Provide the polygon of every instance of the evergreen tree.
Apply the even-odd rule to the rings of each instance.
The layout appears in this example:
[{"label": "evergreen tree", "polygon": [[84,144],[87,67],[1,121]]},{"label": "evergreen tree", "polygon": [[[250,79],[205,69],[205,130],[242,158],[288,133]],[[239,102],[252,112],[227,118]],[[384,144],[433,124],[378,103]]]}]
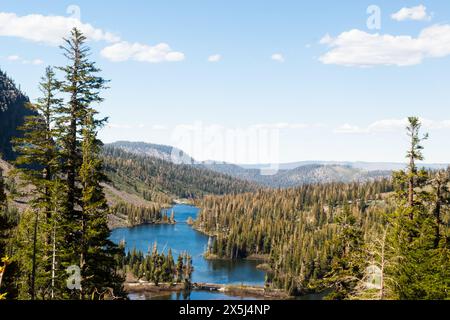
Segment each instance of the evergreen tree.
[{"label": "evergreen tree", "polygon": [[444,194],[445,179],[438,173],[434,182],[434,198],[430,193],[430,184],[430,174],[424,170],[417,170],[413,161],[424,159],[422,152],[423,148],[420,143],[423,140],[419,138],[421,124],[417,118],[409,118],[408,135],[411,139],[411,147],[406,156],[411,160],[407,172],[399,172],[394,175],[394,180],[397,187],[397,209],[390,219],[391,228],[388,237],[389,245],[394,249],[391,257],[394,266],[388,270],[396,283],[395,292],[396,297],[402,299],[441,299],[448,298],[450,290],[448,275],[450,268],[449,252],[450,248],[447,235],[440,232],[441,207],[445,203]]},{"label": "evergreen tree", "polygon": [[183,268],[184,270],[183,256],[180,254],[177,259],[176,272],[176,282],[179,283],[182,281],[183,277]]},{"label": "evergreen tree", "polygon": [[[107,225],[108,208],[101,183],[105,181],[102,161],[100,157],[101,143],[97,138],[97,132],[107,119],[96,119],[97,112],[93,105],[102,102],[101,91],[106,88],[107,81],[97,75],[100,71],[93,62],[88,59],[90,50],[85,44],[86,38],[78,29],[74,28],[62,48],[65,56],[69,62],[67,66],[58,68],[64,73],[64,80],[61,85],[62,91],[68,95],[69,99],[67,104],[62,106],[58,109],[59,115],[57,119],[58,139],[63,160],[63,167],[62,172],[65,178],[66,203],[62,222],[65,244],[61,253],[62,261],[61,267],[65,268],[71,265],[79,265],[81,270],[81,291],[78,298],[84,299],[96,292],[101,296],[105,290],[113,290],[113,294],[117,297],[123,295],[122,284],[123,279],[119,273],[117,262],[122,253],[118,247],[108,240],[110,234]],[[77,297],[71,292],[71,298]]]},{"label": "evergreen tree", "polygon": [[[409,117],[408,120],[407,133],[410,140],[410,148],[407,153],[407,157],[409,161],[407,176],[408,184],[408,203],[410,207],[414,207],[415,195],[415,188],[417,187],[417,183],[420,178],[417,167],[416,162],[424,160],[423,152],[422,152],[424,148],[421,143],[429,138],[427,133],[422,138],[420,135],[421,123],[418,117]],[[413,215],[410,215],[411,220]]]},{"label": "evergreen tree", "polygon": [[67,66],[58,68],[64,73],[64,80],[62,84],[62,91],[69,96],[69,101],[67,105],[63,105],[59,110],[61,115],[58,119],[63,155],[65,159],[65,164],[64,171],[67,176],[67,214],[77,219],[79,215],[76,208],[80,203],[80,190],[77,182],[79,182],[78,175],[81,165],[81,157],[80,136],[88,114],[95,116],[97,112],[91,105],[104,101],[100,94],[101,90],[105,89],[107,81],[97,75],[100,71],[93,62],[89,60],[90,49],[85,45],[86,37],[75,27],[71,32],[71,36],[63,41],[66,43],[61,48],[69,62]]},{"label": "evergreen tree", "polygon": [[87,113],[82,134],[83,135],[82,148],[82,163],[80,171],[80,180],[82,192],[81,204],[80,261],[80,266],[82,278],[81,285],[82,286],[81,297],[84,298],[84,294],[95,291],[103,292],[109,288],[113,289],[113,293],[119,295],[123,294],[121,283],[123,280],[119,273],[119,266],[116,260],[121,251],[119,247],[115,245],[109,240],[110,232],[107,225],[107,221],[108,207],[101,183],[105,181],[106,179],[103,173],[103,165],[100,157],[101,149],[101,143],[97,138],[97,128],[99,124],[96,123],[91,113]]},{"label": "evergreen tree", "polygon": [[356,218],[351,214],[349,206],[345,205],[342,213],[338,216],[337,221],[339,228],[338,238],[336,240],[336,244],[330,271],[325,277],[325,283],[334,290],[327,298],[340,300],[350,298],[354,293],[360,281],[363,279],[366,266],[366,261],[363,246],[363,233],[361,229],[357,224]]},{"label": "evergreen tree", "polygon": [[100,91],[105,88],[106,81],[96,75],[100,70],[96,67],[94,62],[89,61],[89,49],[85,44],[86,38],[78,29],[74,28],[69,38],[63,40],[65,44],[61,47],[68,62],[68,66],[57,68],[64,73],[64,80],[60,88],[68,97],[68,103],[63,105],[58,109],[59,115],[57,119],[58,137],[63,163],[62,173],[64,174],[66,187],[66,203],[62,223],[65,236],[65,246],[62,254],[63,260],[61,267],[65,268],[71,265],[85,264],[86,248],[84,234],[86,227],[82,210],[82,188],[79,174],[81,169],[83,157],[81,144],[83,132],[86,122],[87,115],[95,116],[96,112],[93,108],[93,104],[101,102]]},{"label": "evergreen tree", "polygon": [[[32,245],[31,263],[29,291],[31,299],[35,299],[37,290],[43,290],[49,284],[42,280],[41,288],[36,288],[36,279],[43,277],[50,281],[49,277],[37,274],[38,270],[49,273],[50,267],[50,243],[51,233],[48,227],[52,224],[51,190],[54,176],[57,172],[58,164],[58,154],[54,139],[54,131],[53,127],[57,109],[61,106],[62,100],[56,97],[60,84],[55,78],[52,68],[48,67],[39,86],[42,97],[34,104],[29,103],[27,107],[32,110],[34,115],[27,116],[22,127],[23,136],[13,140],[16,151],[19,155],[15,162],[22,181],[27,185],[32,184],[33,188],[29,188],[31,197],[30,204],[33,209],[34,218],[26,223],[23,228],[32,227]],[[43,244],[41,245],[36,242],[42,237]],[[24,254],[22,258],[28,258]],[[37,266],[38,262],[43,266]],[[42,251],[38,252],[39,246]],[[26,265],[26,261],[21,261]],[[26,272],[23,268],[22,272]]]}]

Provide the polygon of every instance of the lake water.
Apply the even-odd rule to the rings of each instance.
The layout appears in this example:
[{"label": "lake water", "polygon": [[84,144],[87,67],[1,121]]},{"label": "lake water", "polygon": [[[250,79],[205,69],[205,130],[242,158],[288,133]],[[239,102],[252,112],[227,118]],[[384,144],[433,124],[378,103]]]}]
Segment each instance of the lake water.
[{"label": "lake water", "polygon": [[[153,247],[153,243],[156,241],[158,245],[158,250],[166,252],[171,247],[175,260],[179,253],[186,251],[192,256],[194,269],[192,281],[197,282],[223,284],[231,284],[264,285],[265,273],[255,268],[260,262],[247,260],[231,261],[209,261],[203,258],[203,254],[207,246],[208,241],[208,237],[195,230],[185,222],[189,217],[196,219],[199,209],[195,207],[186,205],[177,205],[169,209],[169,214],[173,210],[175,215],[176,225],[144,225],[131,228],[121,228],[113,230],[111,236],[111,240],[117,243],[124,239],[126,243],[126,251],[131,250],[135,248],[146,253]],[[245,299],[238,296],[228,296],[222,293],[194,291],[187,297],[175,293],[159,298],[176,300],[181,299],[201,300],[234,299]],[[132,294],[129,299],[149,299],[149,297],[143,294]]]}]

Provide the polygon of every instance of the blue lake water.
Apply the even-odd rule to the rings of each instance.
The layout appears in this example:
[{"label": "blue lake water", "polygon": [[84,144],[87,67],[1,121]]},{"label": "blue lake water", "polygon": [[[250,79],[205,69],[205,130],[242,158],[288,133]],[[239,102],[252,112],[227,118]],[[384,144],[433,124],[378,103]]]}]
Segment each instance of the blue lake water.
[{"label": "blue lake water", "polygon": [[[156,241],[158,245],[158,250],[166,252],[171,247],[175,260],[179,253],[186,251],[192,256],[194,269],[192,281],[197,282],[224,284],[233,284],[264,285],[265,273],[255,268],[260,262],[247,260],[231,261],[209,261],[203,258],[203,254],[207,246],[208,241],[208,237],[196,231],[190,226],[186,222],[189,217],[196,219],[199,209],[195,207],[186,205],[176,205],[168,211],[174,211],[175,219],[178,222],[174,225],[144,225],[131,228],[121,228],[113,230],[111,236],[111,240],[117,243],[124,239],[126,243],[126,251],[131,250],[135,248],[146,253],[153,247],[153,243]],[[198,299],[202,300],[207,299],[241,299],[241,297],[232,297],[220,293],[200,292],[192,292],[188,298],[181,295],[171,294],[161,299]],[[130,299],[146,299],[145,295],[141,294],[139,295],[130,295]]]}]

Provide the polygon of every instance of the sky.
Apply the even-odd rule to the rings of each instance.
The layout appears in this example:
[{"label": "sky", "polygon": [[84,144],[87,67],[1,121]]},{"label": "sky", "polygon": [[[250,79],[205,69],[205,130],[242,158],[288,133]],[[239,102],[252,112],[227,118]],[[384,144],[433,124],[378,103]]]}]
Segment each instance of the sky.
[{"label": "sky", "polygon": [[424,132],[430,133],[430,139],[424,143],[426,162],[450,163],[450,7],[449,1],[351,0],[344,1],[246,0],[211,1],[201,0],[122,1],[0,0],[0,68],[8,73],[34,101],[39,95],[37,85],[47,65],[60,66],[66,63],[58,46],[73,26],[79,27],[86,35],[92,52],[91,58],[102,70],[101,76],[111,80],[110,87],[103,95],[105,100],[98,108],[103,116],[109,116],[109,124],[98,134],[104,142],[127,140],[173,145],[184,150],[198,160],[217,160],[238,163],[271,163],[309,160],[399,162],[404,161],[408,141],[404,129],[408,115],[422,118]]}]

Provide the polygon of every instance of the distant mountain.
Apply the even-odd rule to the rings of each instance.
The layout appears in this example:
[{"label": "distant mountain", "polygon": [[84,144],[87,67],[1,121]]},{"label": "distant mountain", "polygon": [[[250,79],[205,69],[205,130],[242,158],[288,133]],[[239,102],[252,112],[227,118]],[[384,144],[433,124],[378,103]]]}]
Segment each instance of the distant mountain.
[{"label": "distant mountain", "polygon": [[11,141],[12,137],[18,137],[21,133],[17,128],[23,124],[25,117],[33,114],[33,112],[24,106],[29,102],[28,97],[17,87],[12,79],[7,76],[4,72],[0,70],[0,154],[2,154],[3,159],[12,160],[16,157],[12,149]]},{"label": "distant mountain", "polygon": [[[405,168],[407,164],[406,163],[386,162],[363,162],[359,161],[355,162],[343,161],[300,161],[302,162],[283,163],[278,165],[280,170],[289,170],[297,168],[302,166],[313,165],[342,166],[346,166],[367,171],[392,171],[401,170]],[[447,168],[449,164],[418,163],[418,165],[425,168],[434,170],[443,169]],[[258,170],[270,167],[270,164],[239,164],[240,167],[248,169],[258,169]]]},{"label": "distant mountain", "polygon": [[276,188],[286,188],[308,184],[338,182],[352,182],[359,181],[364,182],[391,176],[391,171],[375,170],[377,171],[368,171],[343,165],[330,165],[310,164],[304,165],[288,170],[284,169],[279,171],[272,175],[262,175],[259,169],[245,169],[236,165],[225,165],[217,164],[207,166],[212,170],[229,174],[233,176],[237,176],[243,179],[257,183],[264,186]]},{"label": "distant mountain", "polygon": [[140,155],[144,155],[157,158],[163,160],[170,162],[181,164],[193,164],[195,160],[181,150],[171,146],[154,144],[142,142],[119,141],[112,143],[106,145],[110,147],[117,148],[132,154]]},{"label": "distant mountain", "polygon": [[139,195],[148,201],[152,201],[160,203],[167,203],[167,199],[180,198],[197,198],[209,194],[221,195],[225,194],[255,191],[260,187],[254,183],[225,174],[210,170],[204,167],[198,167],[194,165],[180,164],[173,163],[160,158],[148,155],[150,146],[140,149],[147,151],[140,153],[136,151],[130,153],[119,147],[115,147],[111,144],[104,146],[103,153],[104,165],[108,176],[116,188],[122,190]]},{"label": "distant mountain", "polygon": [[122,141],[106,145],[109,147],[117,148],[135,155],[143,155],[157,158],[165,161],[174,162],[173,154],[178,155],[182,155],[183,163],[193,166],[199,169],[205,169],[255,183],[261,186],[280,188],[293,187],[305,184],[314,183],[343,182],[366,181],[390,176],[393,169],[399,169],[402,165],[370,163],[357,162],[353,163],[349,162],[331,162],[309,161],[285,164],[279,164],[279,170],[272,175],[263,175],[260,170],[269,167],[265,165],[240,165],[225,163],[218,163],[213,161],[197,162],[191,157],[181,150],[168,146],[152,144],[140,142],[128,142]]}]

